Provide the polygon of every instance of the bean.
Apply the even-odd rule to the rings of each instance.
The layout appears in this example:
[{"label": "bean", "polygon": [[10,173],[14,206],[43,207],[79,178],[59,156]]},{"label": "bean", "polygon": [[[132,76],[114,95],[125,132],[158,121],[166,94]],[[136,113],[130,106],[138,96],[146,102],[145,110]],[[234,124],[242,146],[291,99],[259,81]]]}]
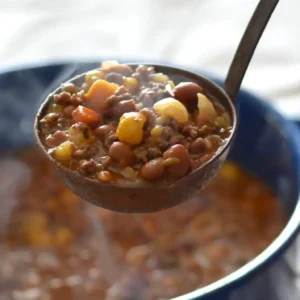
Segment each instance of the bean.
[{"label": "bean", "polygon": [[102,140],[103,141],[107,135],[111,132],[115,132],[116,131],[116,127],[114,125],[108,124],[110,125],[104,125],[97,127],[94,131],[94,132],[98,139]]},{"label": "bean", "polygon": [[203,90],[198,84],[191,82],[183,82],[181,83],[180,83],[176,86],[175,87],[173,91],[174,95],[174,98],[178,100],[184,104],[190,112],[191,111],[196,110],[198,101],[197,94],[202,92]]},{"label": "bean", "polygon": [[109,150],[109,155],[113,160],[118,162],[124,167],[131,165],[134,162],[135,158],[134,152],[132,150],[129,146],[121,142],[114,142],[111,146]]},{"label": "bean", "polygon": [[206,144],[203,138],[197,138],[191,145],[191,152],[197,154],[195,153],[200,153],[205,151],[206,147]]},{"label": "bean", "polygon": [[98,173],[97,176],[98,180],[102,182],[107,183],[111,181],[112,181],[112,176],[110,172],[108,171],[102,171]]},{"label": "bean", "polygon": [[119,120],[120,117],[125,113],[129,112],[133,112],[137,111],[136,107],[135,102],[132,98],[131,100],[122,101],[114,105],[109,109],[105,111],[104,115],[107,119],[108,118],[115,120]]},{"label": "bean", "polygon": [[181,161],[178,164],[170,166],[167,169],[170,175],[174,177],[179,178],[185,176],[189,170],[191,165],[190,160],[190,156],[187,150],[183,145],[177,144],[176,144],[166,151],[165,150],[164,155],[163,154],[164,159],[173,158],[177,158]]},{"label": "bean", "polygon": [[164,173],[165,170],[163,165],[162,164],[163,159],[161,158],[157,158],[150,161],[143,165],[140,171],[140,175],[145,179],[152,180],[160,178]]}]

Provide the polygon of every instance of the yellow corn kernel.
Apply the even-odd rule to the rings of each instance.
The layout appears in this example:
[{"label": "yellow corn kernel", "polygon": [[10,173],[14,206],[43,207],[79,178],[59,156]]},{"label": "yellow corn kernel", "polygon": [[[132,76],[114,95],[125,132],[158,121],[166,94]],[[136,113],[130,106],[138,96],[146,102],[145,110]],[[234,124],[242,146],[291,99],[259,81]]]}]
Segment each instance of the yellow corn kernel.
[{"label": "yellow corn kernel", "polygon": [[85,83],[89,85],[89,86],[93,84],[96,80],[101,79],[105,78],[104,77],[104,73],[102,71],[98,70],[94,70],[87,72],[85,75]]},{"label": "yellow corn kernel", "polygon": [[209,99],[203,94],[202,93],[198,93],[197,95],[198,99],[198,106],[199,112],[197,118],[197,124],[199,125],[203,125],[207,122],[210,122],[214,120],[217,116],[217,114],[213,105]]},{"label": "yellow corn kernel", "polygon": [[53,241],[55,245],[60,246],[62,246],[71,243],[74,239],[74,235],[72,231],[69,228],[65,227],[59,227],[54,233],[53,237]]},{"label": "yellow corn kernel", "polygon": [[52,238],[49,232],[49,231],[38,228],[34,228],[36,229],[29,231],[25,237],[27,242],[30,246],[37,247],[47,247],[51,246],[52,242]]},{"label": "yellow corn kernel", "polygon": [[151,136],[157,137],[160,136],[163,130],[164,129],[160,126],[158,125],[154,127],[151,131]]},{"label": "yellow corn kernel", "polygon": [[219,175],[223,178],[230,181],[234,181],[239,178],[240,171],[238,166],[235,164],[231,162],[225,162],[220,170],[220,171]]},{"label": "yellow corn kernel", "polygon": [[127,167],[125,168],[120,172],[122,176],[124,176],[126,178],[135,178],[137,176],[137,172],[132,168],[131,167]]},{"label": "yellow corn kernel", "polygon": [[153,75],[152,80],[155,82],[160,83],[164,83],[169,80],[169,77],[166,75],[162,73],[157,73]]},{"label": "yellow corn kernel", "polygon": [[123,85],[131,92],[133,92],[137,90],[138,86],[138,81],[134,78],[130,77],[127,77],[123,78]]},{"label": "yellow corn kernel", "polygon": [[70,141],[66,141],[55,148],[54,154],[56,159],[61,160],[69,160],[71,157],[73,152],[73,148],[71,143]]},{"label": "yellow corn kernel", "polygon": [[171,117],[177,121],[179,123],[183,124],[188,122],[188,113],[186,108],[182,103],[177,100],[173,98],[165,98],[155,103],[153,107],[156,111],[156,112],[160,113],[163,118]]},{"label": "yellow corn kernel", "polygon": [[29,213],[28,213],[22,221],[21,223],[21,227],[23,231],[28,232],[36,228],[44,229],[48,226],[49,222],[48,218],[47,217],[44,213],[36,211],[34,211]]},{"label": "yellow corn kernel", "polygon": [[104,71],[108,70],[113,66],[119,65],[119,62],[115,60],[106,60],[108,61],[103,61],[101,64],[100,69]]},{"label": "yellow corn kernel", "polygon": [[95,141],[95,137],[92,130],[89,128],[88,127],[84,128],[83,129],[73,125],[69,128],[68,132],[70,139],[71,143],[72,142],[79,147],[84,146],[84,145],[93,143]]},{"label": "yellow corn kernel", "polygon": [[120,141],[125,143],[135,145],[133,144],[138,144],[142,141],[143,135],[143,127],[146,121],[146,117],[141,113],[137,112],[130,112],[128,113],[124,113],[120,119],[119,125],[118,125],[117,129],[116,134]]},{"label": "yellow corn kernel", "polygon": [[179,164],[180,163],[180,159],[175,157],[170,157],[172,158],[168,158],[163,161],[162,162],[161,164],[165,167],[167,167]]},{"label": "yellow corn kernel", "polygon": [[167,83],[173,90],[175,88],[175,84],[172,80],[168,80]]},{"label": "yellow corn kernel", "polygon": [[63,106],[53,103],[52,106],[51,104],[48,110],[48,113],[58,113],[62,112],[63,108]]}]

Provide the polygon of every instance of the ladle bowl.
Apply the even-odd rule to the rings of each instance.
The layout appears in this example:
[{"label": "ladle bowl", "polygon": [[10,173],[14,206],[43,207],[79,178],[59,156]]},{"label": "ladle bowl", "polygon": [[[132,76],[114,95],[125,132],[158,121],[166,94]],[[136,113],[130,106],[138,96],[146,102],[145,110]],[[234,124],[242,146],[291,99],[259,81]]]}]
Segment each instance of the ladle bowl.
[{"label": "ladle bowl", "polygon": [[[119,212],[142,213],[154,212],[172,207],[190,199],[193,194],[198,192],[203,188],[214,178],[226,157],[236,131],[237,123],[237,119],[235,107],[226,92],[216,84],[205,78],[185,70],[163,65],[157,65],[150,63],[142,63],[145,65],[149,65],[153,66],[157,72],[161,72],[167,75],[176,83],[187,81],[191,81],[200,85],[210,97],[220,103],[229,114],[232,121],[232,128],[231,133],[226,142],[211,159],[197,169],[181,179],[168,186],[158,186],[154,184],[150,184],[146,186],[131,185],[126,186],[117,184],[106,184],[83,176],[75,170],[70,169],[58,162],[48,154],[47,150],[41,141],[41,132],[39,122],[46,113],[53,99],[53,95],[61,92],[60,87],[50,94],[40,107],[35,120],[34,129],[38,145],[53,165],[58,175],[69,188],[72,191],[83,199],[101,207]],[[85,74],[81,74],[68,81],[80,86],[84,81]],[[136,63],[128,65],[134,68],[140,64]]]},{"label": "ladle bowl", "polygon": [[[215,176],[220,167],[226,158],[236,132],[237,126],[237,117],[234,103],[242,81],[257,45],[270,18],[279,0],[260,0],[240,42],[228,72],[223,89],[214,83],[205,78],[187,71],[169,66],[157,65],[149,64],[154,66],[157,72],[161,72],[166,74],[176,83],[184,81],[192,81],[200,85],[209,96],[222,104],[231,117],[232,123],[232,131],[227,141],[211,159],[188,175],[169,186],[159,187],[151,184],[147,187],[135,186],[120,186],[116,184],[104,184],[87,178],[82,176],[76,172],[64,167],[52,158],[48,154],[41,141],[39,121],[45,114],[53,94],[48,97],[40,108],[35,121],[34,129],[38,144],[56,169],[58,174],[71,190],[82,198],[92,203],[105,208],[121,212],[140,213],[153,212],[169,208],[189,199],[191,195],[207,185]],[[84,73],[74,78],[70,81],[77,85],[83,82]],[[60,89],[56,89],[54,94],[60,92]],[[133,67],[137,64],[129,64]]]}]

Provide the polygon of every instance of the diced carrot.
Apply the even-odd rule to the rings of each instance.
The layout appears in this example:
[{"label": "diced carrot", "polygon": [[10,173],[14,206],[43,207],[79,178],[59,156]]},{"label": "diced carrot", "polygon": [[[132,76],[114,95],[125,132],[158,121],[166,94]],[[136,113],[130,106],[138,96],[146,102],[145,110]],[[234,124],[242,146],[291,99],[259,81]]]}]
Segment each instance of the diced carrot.
[{"label": "diced carrot", "polygon": [[99,79],[94,82],[88,91],[85,95],[86,100],[88,101],[93,108],[100,112],[101,112],[105,109],[106,101],[107,98],[114,94],[114,93],[119,87],[119,85],[114,83],[107,82],[106,80]]},{"label": "diced carrot", "polygon": [[72,112],[73,120],[76,122],[82,122],[88,125],[93,128],[103,124],[103,122],[102,118],[98,113],[91,109],[87,108],[83,106],[79,106]]}]

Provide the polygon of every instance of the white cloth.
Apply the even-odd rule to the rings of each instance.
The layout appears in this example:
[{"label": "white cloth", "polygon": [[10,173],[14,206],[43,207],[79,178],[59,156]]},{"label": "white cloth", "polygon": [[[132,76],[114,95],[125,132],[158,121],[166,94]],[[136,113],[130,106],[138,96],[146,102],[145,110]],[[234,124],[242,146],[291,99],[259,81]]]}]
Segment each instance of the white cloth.
[{"label": "white cloth", "polygon": [[[41,60],[57,60],[105,56],[109,57],[142,58],[160,60],[206,69],[224,77],[235,50],[247,23],[253,12],[258,0],[135,0],[43,0],[0,0],[0,65],[7,65],[34,62]],[[300,0],[281,0],[260,43],[244,80],[245,87],[272,100],[284,112],[300,115],[300,34]],[[298,255],[299,268],[300,270],[300,259]]]}]

